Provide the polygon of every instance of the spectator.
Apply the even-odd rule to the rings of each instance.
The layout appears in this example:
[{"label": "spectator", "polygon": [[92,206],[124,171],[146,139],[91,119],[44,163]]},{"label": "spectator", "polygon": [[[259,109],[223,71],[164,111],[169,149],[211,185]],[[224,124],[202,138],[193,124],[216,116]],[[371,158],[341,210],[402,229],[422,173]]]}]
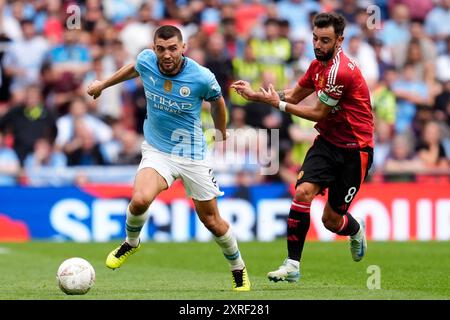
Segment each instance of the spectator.
[{"label": "spectator", "polygon": [[75,120],[74,127],[74,135],[68,143],[64,145],[64,151],[68,159],[68,165],[73,166],[104,165],[105,161],[102,155],[99,144],[96,141],[95,136],[90,128],[86,124],[83,119],[80,118]]},{"label": "spectator", "polygon": [[417,80],[414,65],[409,64],[404,67],[402,79],[395,81],[392,86],[393,91],[398,99],[397,104],[397,110],[395,127],[396,133],[406,133],[412,126],[413,120],[417,111],[418,105],[430,106],[430,97],[428,88],[424,81]]},{"label": "spectator", "polygon": [[[113,118],[115,119],[119,119],[122,113],[122,93],[124,89],[124,84],[118,84],[118,85],[108,89],[96,101],[91,101],[91,109],[92,113],[103,119]],[[83,83],[83,87],[85,88],[96,79],[105,79],[112,74],[106,69],[109,62],[115,65],[114,61],[108,61],[108,59],[113,57],[98,57],[93,60],[92,70],[86,74]],[[117,66],[119,69],[121,66]]]},{"label": "spectator", "polygon": [[426,168],[431,169],[439,169],[448,172],[449,166],[449,162],[442,142],[441,133],[441,129],[439,123],[435,121],[431,121],[426,124],[423,132],[421,141],[419,143],[416,148],[416,152]]},{"label": "spectator", "polygon": [[218,33],[213,33],[208,39],[206,50],[206,62],[205,66],[211,70],[216,77],[217,80],[222,89],[222,95],[228,103],[229,98],[228,89],[231,83],[232,79],[232,65],[230,57],[226,53],[225,40],[222,34]]},{"label": "spectator", "polygon": [[306,32],[303,30],[307,29],[307,33],[310,29],[309,18],[309,13],[314,11],[321,12],[320,4],[312,1],[306,0],[282,0],[276,3],[278,12],[278,16],[284,18],[288,20],[291,27],[293,33],[302,32]]},{"label": "spectator", "polygon": [[395,45],[407,42],[410,38],[409,24],[410,20],[410,14],[409,10],[407,6],[403,4],[398,4],[393,6],[391,10],[391,19],[384,22],[383,27],[380,33],[381,38],[384,44],[391,48]]},{"label": "spectator", "polygon": [[386,181],[395,182],[393,181],[402,182],[410,182],[415,181],[415,173],[422,171],[424,167],[422,162],[414,154],[413,142],[411,137],[405,133],[400,135],[396,135],[393,140],[391,152],[387,158],[384,168]]},{"label": "spectator", "polygon": [[44,167],[49,168],[59,168],[67,166],[67,159],[65,155],[61,152],[54,150],[53,145],[51,141],[45,138],[39,138],[34,145],[34,151],[27,156],[24,162],[24,168],[27,170],[31,170]]},{"label": "spectator", "polygon": [[113,164],[118,165],[137,165],[140,163],[142,154],[140,149],[142,141],[136,133],[136,132],[129,130],[125,130],[121,136],[120,135],[121,148],[115,161],[113,161]]},{"label": "spectator", "polygon": [[126,22],[124,27],[119,34],[119,38],[122,42],[127,52],[130,57],[135,57],[141,52],[143,48],[147,48],[151,46],[153,42],[152,36],[155,28],[155,24],[152,17],[152,6],[148,2],[144,2],[139,9],[137,17],[130,17]]},{"label": "spectator", "polygon": [[450,78],[445,84],[444,82],[443,90],[436,98],[434,106],[434,115],[435,119],[444,123],[449,127],[450,127]]},{"label": "spectator", "polygon": [[[435,72],[434,67],[433,60],[425,60],[424,55],[423,57],[422,50],[419,40],[413,39],[409,42],[405,63],[404,68],[406,64],[413,66],[415,74],[415,78],[419,80],[424,81],[428,84],[433,84],[435,77]],[[432,51],[432,47],[428,49]]]},{"label": "spectator", "polygon": [[112,137],[112,130],[108,125],[96,117],[87,113],[87,106],[85,100],[77,96],[71,103],[70,108],[70,113],[57,119],[58,134],[56,138],[56,146],[59,148],[63,148],[72,138],[75,134],[75,124],[78,120],[82,120],[84,124],[93,135],[96,142],[104,142],[109,141]]},{"label": "spectator", "polygon": [[127,19],[131,17],[136,16],[138,9],[137,5],[138,1],[128,0],[104,0],[103,3],[105,15],[108,20],[112,21],[113,24],[119,25],[124,23]]},{"label": "spectator", "polygon": [[378,82],[372,92],[372,98],[373,108],[377,119],[386,123],[392,126],[395,124],[396,118],[396,114],[397,106],[396,97],[394,93],[391,89],[394,82],[397,76],[395,69],[390,67],[383,73],[384,75],[382,80]]},{"label": "spectator", "polygon": [[[419,21],[415,20],[412,20],[410,26],[410,33],[411,35],[410,42],[415,41],[419,43],[422,58],[426,62],[434,61],[437,56],[437,50],[436,45],[429,35],[425,32],[423,24]],[[396,46],[399,50],[394,53],[394,57],[398,59],[396,63],[397,67],[404,65],[408,52],[408,47],[410,44],[403,44]]]},{"label": "spectator", "polygon": [[0,132],[0,186],[12,186],[16,185],[17,181],[17,177],[20,171],[20,163],[18,158],[14,150],[10,148],[5,144],[4,139],[2,132]]},{"label": "spectator", "polygon": [[102,155],[108,165],[117,162],[119,153],[123,146],[122,147],[121,137],[125,134],[126,130],[122,122],[118,120],[113,120],[111,124],[112,134],[112,138],[105,142],[100,143],[100,148]]},{"label": "spectator", "polygon": [[424,20],[426,16],[430,11],[433,7],[433,1],[435,0],[389,0],[389,6],[391,7],[396,5],[397,4],[403,4],[408,7],[409,12],[412,19],[415,19],[423,23]]},{"label": "spectator", "polygon": [[289,79],[294,79],[295,78],[294,74],[299,72],[304,73],[306,72],[312,60],[306,55],[306,44],[303,39],[299,39],[292,42],[292,54],[288,65]]},{"label": "spectator", "polygon": [[450,24],[444,21],[450,21],[450,0],[438,0],[437,2],[438,6],[433,8],[426,17],[425,22],[425,29],[427,33],[436,43],[438,47],[438,51],[441,52],[443,51],[445,47],[444,42],[447,37],[450,36]]},{"label": "spectator", "polygon": [[22,165],[27,155],[33,151],[34,145],[37,139],[41,138],[54,139],[57,131],[54,116],[45,106],[42,99],[41,88],[35,84],[27,88],[26,92],[25,103],[9,110],[4,116],[0,118],[0,131],[10,130],[14,138],[14,149],[18,156]]},{"label": "spectator", "polygon": [[446,42],[446,50],[438,57],[436,62],[435,64],[436,76],[437,80],[443,83],[450,81],[450,36],[448,36]]},{"label": "spectator", "polygon": [[378,69],[378,77],[377,81],[383,81],[381,80],[385,78],[385,73],[388,69],[392,69],[393,67],[389,53],[389,52],[386,51],[384,46],[382,40],[378,39],[379,38],[375,38],[370,41],[375,53],[377,67]]},{"label": "spectator", "polygon": [[249,37],[251,32],[266,15],[268,10],[266,6],[259,1],[252,1],[248,2],[244,2],[239,5],[235,8],[234,15],[236,22],[236,27],[237,33],[240,37],[247,38]]},{"label": "spectator", "polygon": [[[64,33],[64,41],[62,44],[55,47],[50,51],[50,62],[56,74],[57,79],[68,81],[69,78],[72,81],[80,81],[91,68],[91,57],[88,48],[80,43],[80,32],[75,29],[73,30],[66,30]],[[72,77],[67,76],[66,74],[72,75]]]},{"label": "spectator", "polygon": [[293,142],[292,150],[289,156],[292,161],[297,164],[301,164],[305,157],[307,152],[312,145],[314,140],[318,134],[314,127],[315,123],[311,121],[294,116],[291,116],[293,123],[289,127],[289,133],[290,137]]},{"label": "spectator", "polygon": [[21,29],[20,24],[17,19],[13,16],[6,13],[7,4],[7,0],[0,0],[0,33],[4,34],[5,37],[9,39],[14,41],[22,39],[22,33]]},{"label": "spectator", "polygon": [[285,64],[290,58],[292,49],[290,40],[285,38],[280,37],[280,29],[278,20],[272,18],[265,20],[264,27],[264,35],[262,39],[255,38],[250,41],[256,60],[260,63],[262,70],[272,73],[275,77],[274,81],[272,83],[276,89],[283,89],[288,83]]},{"label": "spectator", "polygon": [[[244,49],[243,57],[235,57],[232,61],[232,69],[233,77],[235,80],[239,79],[243,79],[253,84],[254,84],[254,90],[258,89],[258,80],[261,76],[261,66],[256,60],[253,47],[251,46],[250,42],[247,42]],[[247,104],[247,100],[246,100],[236,93],[234,90],[230,89],[229,93],[230,95],[230,100],[233,106],[243,106]]]},{"label": "spectator", "polygon": [[49,46],[46,40],[40,36],[36,36],[34,25],[32,20],[23,20],[21,23],[23,38],[12,43],[7,51],[3,60],[3,63],[6,75],[12,77],[12,81],[10,89],[15,97],[13,99],[13,103],[22,103],[25,95],[25,89],[30,85],[39,82],[40,71],[44,62]]},{"label": "spectator", "polygon": [[24,172],[27,183],[33,186],[61,186],[68,183],[68,178],[61,174],[67,165],[67,158],[61,151],[55,151],[52,142],[44,138],[39,138],[34,145],[34,152],[29,154],[24,161]]},{"label": "spectator", "polygon": [[360,34],[356,34],[350,38],[348,46],[347,55],[355,60],[363,75],[363,76],[367,83],[369,89],[373,89],[376,83],[379,78],[379,74],[378,69],[375,51],[373,49],[369,44],[363,41]]},{"label": "spectator", "polygon": [[244,49],[245,43],[244,39],[238,36],[236,28],[236,21],[234,17],[232,18],[226,18],[222,19],[221,26],[221,30],[224,37],[226,50],[229,57],[232,59],[236,58],[237,56],[242,57]]},{"label": "spectator", "polygon": [[[279,128],[281,124],[281,120],[280,111],[274,109],[269,105],[262,103],[251,101],[246,104],[245,108],[246,112],[246,123],[256,128],[261,128],[268,129]],[[270,71],[262,71],[262,80],[261,87],[268,88],[269,84],[272,84],[276,83],[276,76]]]},{"label": "spectator", "polygon": [[103,13],[101,0],[87,0],[85,3],[85,12],[83,24],[83,29],[91,33],[93,32],[97,23],[105,18]]},{"label": "spectator", "polygon": [[374,171],[377,173],[382,171],[386,164],[388,157],[392,152],[392,148],[391,144],[392,140],[393,127],[386,122],[381,120],[377,120],[375,128],[375,143],[373,163],[374,165]]}]

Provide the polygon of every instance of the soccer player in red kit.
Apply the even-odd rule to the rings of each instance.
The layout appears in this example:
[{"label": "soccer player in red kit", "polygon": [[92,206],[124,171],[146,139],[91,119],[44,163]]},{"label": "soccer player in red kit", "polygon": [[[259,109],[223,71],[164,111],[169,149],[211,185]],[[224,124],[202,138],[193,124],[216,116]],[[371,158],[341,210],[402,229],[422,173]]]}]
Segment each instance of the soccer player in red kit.
[{"label": "soccer player in red kit", "polygon": [[[347,210],[356,195],[372,163],[374,142],[373,138],[374,124],[368,87],[356,63],[345,55],[341,47],[346,20],[341,15],[334,13],[320,13],[314,17],[313,42],[316,57],[305,74],[293,88],[276,92],[271,84],[267,89],[262,88],[256,92],[252,90],[248,82],[241,80],[234,82],[231,87],[248,100],[266,103],[285,112],[316,122],[315,126],[319,134],[306,156],[297,180],[295,195],[290,209],[287,226],[287,240],[288,256],[277,270],[268,273],[269,280],[295,282],[300,278],[300,260],[305,240],[310,224],[310,205],[315,196],[328,188],[328,200],[324,209],[322,220],[325,227],[336,234],[349,236],[351,253],[354,261],[360,261],[367,252],[364,221],[353,217]],[[315,106],[301,106],[297,104],[313,92],[317,94],[318,100]]]}]

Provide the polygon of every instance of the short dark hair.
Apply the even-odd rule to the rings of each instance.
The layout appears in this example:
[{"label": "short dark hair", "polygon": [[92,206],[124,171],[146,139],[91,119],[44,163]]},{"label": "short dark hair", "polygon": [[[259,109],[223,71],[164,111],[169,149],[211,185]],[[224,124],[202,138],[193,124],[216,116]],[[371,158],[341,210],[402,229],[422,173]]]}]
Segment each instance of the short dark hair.
[{"label": "short dark hair", "polygon": [[183,41],[182,35],[180,29],[174,26],[170,25],[163,25],[156,30],[154,36],[154,41],[159,38],[164,39],[162,40],[167,40],[171,38],[177,36],[178,40]]},{"label": "short dark hair", "polygon": [[332,12],[328,13],[321,13],[315,16],[314,18],[313,25],[316,27],[321,28],[325,28],[331,26],[333,26],[336,35],[338,36],[342,36],[345,28],[346,23],[345,19],[342,15]]}]

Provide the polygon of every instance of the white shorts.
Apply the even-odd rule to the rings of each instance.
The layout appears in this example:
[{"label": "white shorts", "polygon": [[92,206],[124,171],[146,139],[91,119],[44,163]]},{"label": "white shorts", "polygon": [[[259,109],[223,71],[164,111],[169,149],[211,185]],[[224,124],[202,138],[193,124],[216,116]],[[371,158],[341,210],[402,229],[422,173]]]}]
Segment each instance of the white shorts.
[{"label": "white shorts", "polygon": [[166,181],[169,188],[178,177],[182,180],[188,196],[196,200],[205,201],[215,198],[224,194],[219,188],[215,177],[214,177],[212,169],[206,160],[195,160],[183,157],[176,156],[165,153],[158,150],[144,141],[141,146],[142,154],[142,159],[138,168],[138,171],[144,168],[154,168]]}]

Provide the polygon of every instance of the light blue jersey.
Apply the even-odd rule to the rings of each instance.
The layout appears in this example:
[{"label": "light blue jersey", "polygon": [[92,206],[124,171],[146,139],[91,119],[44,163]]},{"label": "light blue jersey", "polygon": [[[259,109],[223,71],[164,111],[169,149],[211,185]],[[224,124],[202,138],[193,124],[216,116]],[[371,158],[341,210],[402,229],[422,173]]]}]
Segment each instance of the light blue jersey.
[{"label": "light blue jersey", "polygon": [[200,118],[202,100],[211,101],[216,100],[221,97],[221,89],[213,73],[185,56],[181,71],[173,76],[163,74],[159,71],[156,54],[152,50],[146,49],[138,55],[135,68],[142,78],[147,102],[147,117],[144,123],[144,135],[147,142],[152,146],[161,151],[170,154],[200,160],[205,158],[206,145],[202,130],[202,124]]}]

